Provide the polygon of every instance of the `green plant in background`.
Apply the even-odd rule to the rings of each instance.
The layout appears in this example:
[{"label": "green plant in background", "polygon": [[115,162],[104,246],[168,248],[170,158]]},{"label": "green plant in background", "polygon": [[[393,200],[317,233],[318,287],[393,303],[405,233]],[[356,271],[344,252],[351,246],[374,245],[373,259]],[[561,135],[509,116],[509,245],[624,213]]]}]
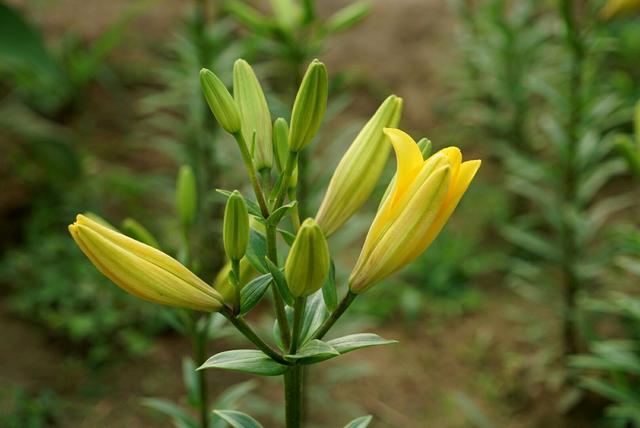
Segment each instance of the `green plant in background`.
[{"label": "green plant in background", "polygon": [[[261,74],[268,77],[276,96],[275,111],[279,116],[288,117],[286,105],[292,102],[306,66],[310,60],[323,52],[330,37],[354,27],[369,14],[372,5],[367,1],[357,1],[339,10],[326,19],[319,16],[317,0],[270,0],[271,14],[266,15],[252,7],[244,0],[224,0],[223,9],[232,17],[247,28],[250,32],[247,36],[247,52],[254,52],[256,61],[261,61]],[[297,178],[298,200],[302,201],[300,209],[304,209],[315,190],[311,182],[312,165],[307,165],[308,150],[300,153],[299,162],[302,166]],[[343,103],[337,102],[337,109]],[[334,79],[331,84],[338,84]]]},{"label": "green plant in background", "polygon": [[[257,348],[225,351],[210,357],[198,370],[215,368],[269,376],[283,376],[286,424],[290,428],[303,426],[304,395],[302,391],[304,367],[365,347],[393,343],[370,333],[354,334],[326,341],[324,337],[356,298],[418,257],[437,237],[468,187],[480,165],[480,161],[464,161],[458,148],[448,147],[425,159],[417,143],[401,130],[386,127],[397,121],[402,101],[394,97],[380,108],[391,113],[378,115],[362,131],[366,137],[355,140],[336,171],[325,197],[324,215],[316,220],[308,218],[301,222],[297,219],[296,200],[285,201],[290,192],[300,152],[308,146],[320,127],[326,107],[328,91],[328,76],[324,65],[315,59],[309,66],[296,96],[285,146],[256,135],[269,113],[267,105],[254,100],[263,98],[259,84],[255,84],[253,73],[241,73],[234,81],[234,98],[214,72],[204,69],[199,73],[205,97],[219,125],[236,139],[256,201],[243,197],[240,192],[218,191],[228,197],[223,228],[224,247],[231,264],[227,282],[217,288],[210,287],[182,263],[157,249],[125,236],[81,214],[69,229],[78,246],[100,271],[123,289],[145,300],[205,312],[219,312]],[[331,231],[337,231],[359,207],[348,204],[342,198],[352,193],[363,204],[373,189],[361,187],[364,181],[378,181],[381,170],[375,175],[360,164],[365,158],[380,156],[380,147],[388,142],[382,136],[384,131],[396,152],[398,170],[381,202],[349,280],[344,297],[339,301],[327,238]],[[261,300],[270,287],[275,316],[274,338],[277,348],[266,342],[247,322],[245,317]],[[234,426],[257,427],[262,426],[248,414],[219,408],[216,413]],[[278,158],[278,149],[286,151],[276,175],[265,165],[259,175],[256,163],[269,146]],[[241,260],[245,258],[260,275],[246,284],[242,283]],[[366,416],[351,422],[349,426],[367,426],[372,417]],[[279,262],[278,251],[283,247],[290,247],[285,262]],[[208,425],[207,410],[201,407],[201,426]],[[248,100],[253,100],[250,109],[241,108]],[[249,67],[240,59],[235,66]],[[247,123],[252,139],[246,140]],[[253,88],[248,92],[243,90],[246,84]],[[281,222],[288,217],[291,225]]]},{"label": "green plant in background", "polygon": [[57,397],[50,391],[42,391],[36,394],[31,394],[23,388],[17,387],[12,388],[4,385],[0,392],[0,425],[7,428],[43,428],[53,426],[60,420],[61,415],[58,405]]},{"label": "green plant in background", "polygon": [[640,102],[636,103],[634,119],[633,123],[634,127],[634,131],[632,135],[620,134],[616,136],[616,146],[619,151],[626,160],[628,164],[629,169],[634,176],[640,177]]}]

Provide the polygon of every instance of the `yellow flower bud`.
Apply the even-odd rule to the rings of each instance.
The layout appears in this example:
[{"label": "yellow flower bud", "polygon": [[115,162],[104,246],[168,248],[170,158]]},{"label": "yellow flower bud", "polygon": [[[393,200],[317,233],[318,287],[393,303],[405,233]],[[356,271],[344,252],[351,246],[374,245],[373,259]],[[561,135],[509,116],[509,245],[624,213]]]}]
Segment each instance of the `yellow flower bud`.
[{"label": "yellow flower bud", "polygon": [[241,129],[241,117],[237,106],[233,98],[221,80],[210,70],[203,68],[200,72],[200,80],[203,90],[205,98],[213,114],[223,129],[232,134],[239,132]]},{"label": "yellow flower bud", "polygon": [[[258,171],[271,168],[273,161],[272,138],[272,128],[270,112],[261,86],[252,68],[246,61],[240,59],[235,62],[233,70],[233,84],[234,96],[241,115],[242,129],[244,140],[251,143],[251,151],[255,166]],[[253,137],[255,131],[255,142]]]},{"label": "yellow flower bud", "polygon": [[460,150],[455,147],[448,147],[424,160],[419,147],[409,135],[397,129],[385,129],[385,133],[389,136],[397,156],[397,174],[393,190],[385,197],[373,221],[366,238],[358,260],[351,274],[349,282],[351,291],[355,293],[362,293],[379,281],[394,273],[419,256],[435,239],[452,213],[471,182],[480,165],[479,159],[462,163]]},{"label": "yellow flower bud", "polygon": [[228,258],[231,260],[240,260],[245,254],[249,239],[249,219],[247,206],[245,200],[237,190],[232,193],[227,202],[224,215],[223,238],[224,248]]},{"label": "yellow flower bud", "polygon": [[323,286],[328,274],[330,265],[330,257],[328,245],[323,233],[315,221],[309,218],[304,221],[298,232],[288,255],[285,265],[285,275],[289,289],[294,297],[303,297],[312,294]]},{"label": "yellow flower bud", "polygon": [[122,289],[144,300],[167,305],[209,312],[218,311],[222,306],[222,296],[176,260],[163,252],[128,237],[104,226],[82,215],[78,215],[75,223],[69,226],[69,231],[80,248],[96,267],[101,272]]},{"label": "yellow flower bud", "polygon": [[180,220],[183,226],[190,226],[194,222],[197,210],[197,186],[195,176],[191,167],[185,165],[181,167],[178,176],[176,186],[176,204]]},{"label": "yellow flower bud", "polygon": [[328,88],[328,80],[327,71],[325,65],[318,60],[314,60],[309,66],[306,72],[295,99],[292,111],[289,138],[289,149],[294,152],[299,152],[310,143],[317,132],[319,128],[327,106]]},{"label": "yellow flower bud", "polygon": [[[229,260],[219,271],[213,283],[213,287],[222,295],[225,302],[232,302],[236,298],[234,286],[230,278],[230,274],[232,270],[232,265]],[[247,258],[245,257],[240,260],[240,288],[244,287],[256,274],[256,272]]]},{"label": "yellow flower bud", "polygon": [[316,216],[316,220],[324,232],[326,236],[330,236],[354,214],[366,201],[374,189],[382,173],[388,157],[390,146],[383,132],[384,127],[394,127],[398,124],[402,109],[402,99],[392,95],[385,100],[373,116],[364,126],[342,158],[335,171],[329,184],[327,191]]}]

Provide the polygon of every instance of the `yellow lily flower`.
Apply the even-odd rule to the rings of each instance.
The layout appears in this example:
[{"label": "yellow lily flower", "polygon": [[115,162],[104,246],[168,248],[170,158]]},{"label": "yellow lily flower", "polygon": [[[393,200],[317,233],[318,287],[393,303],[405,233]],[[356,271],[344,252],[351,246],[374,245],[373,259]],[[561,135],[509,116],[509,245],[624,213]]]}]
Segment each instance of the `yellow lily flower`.
[{"label": "yellow lily flower", "polygon": [[125,291],[142,299],[156,303],[208,312],[218,311],[222,306],[223,299],[221,295],[172,257],[152,247],[135,240],[109,228],[105,227],[83,215],[78,215],[75,223],[69,226],[69,231],[80,248],[97,269]]},{"label": "yellow lily flower", "polygon": [[395,151],[397,160],[397,173],[393,189],[384,198],[369,230],[360,255],[349,281],[351,292],[362,293],[381,280],[394,273],[412,261],[428,248],[442,229],[462,197],[480,166],[480,160],[461,162],[462,158],[460,150],[455,147],[446,147],[425,160],[417,144],[409,135],[398,129],[385,128],[384,132],[389,138]]}]

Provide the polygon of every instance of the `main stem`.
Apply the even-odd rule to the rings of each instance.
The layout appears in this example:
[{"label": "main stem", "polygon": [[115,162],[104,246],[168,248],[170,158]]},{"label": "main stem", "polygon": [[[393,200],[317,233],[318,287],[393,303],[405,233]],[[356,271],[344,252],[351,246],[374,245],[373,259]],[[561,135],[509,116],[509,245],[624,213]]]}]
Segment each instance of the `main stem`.
[{"label": "main stem", "polygon": [[303,414],[303,365],[292,365],[284,374],[286,428],[299,428],[302,426]]},{"label": "main stem", "polygon": [[[568,100],[570,114],[566,126],[566,131],[569,137],[564,175],[563,200],[573,207],[576,203],[576,193],[579,177],[579,173],[576,167],[576,146],[579,136],[579,127],[582,120],[582,102],[581,97],[582,83],[582,69],[584,58],[584,47],[576,19],[573,0],[563,0],[560,5],[565,28],[565,41],[571,54]],[[563,262],[562,271],[563,279],[565,315],[563,331],[565,357],[578,352],[578,339],[575,324],[576,299],[579,283],[576,273],[576,255],[577,247],[576,242],[575,229],[570,220],[564,218],[561,236],[562,242]]]},{"label": "main stem", "polygon": [[[290,335],[289,324],[286,315],[284,302],[276,286],[274,281],[272,281],[271,288],[275,306],[281,340],[285,350],[290,346]],[[278,266],[278,260],[276,242],[276,226],[268,223],[266,227],[267,255],[274,265]]]},{"label": "main stem", "polygon": [[252,158],[246,143],[240,131],[233,134],[236,140],[241,153],[242,158],[255,194],[262,214],[264,218],[268,218],[270,213],[262,190]]}]

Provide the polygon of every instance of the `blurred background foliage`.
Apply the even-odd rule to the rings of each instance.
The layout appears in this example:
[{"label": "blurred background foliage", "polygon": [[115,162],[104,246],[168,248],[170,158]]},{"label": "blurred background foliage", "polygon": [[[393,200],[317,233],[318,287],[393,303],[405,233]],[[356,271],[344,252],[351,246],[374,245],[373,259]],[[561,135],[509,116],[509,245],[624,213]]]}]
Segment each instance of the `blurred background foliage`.
[{"label": "blurred background foliage", "polygon": [[[242,187],[234,145],[217,128],[200,93],[198,70],[210,67],[230,85],[233,62],[240,56],[251,62],[263,82],[273,118],[285,116],[306,64],[316,56],[326,61],[331,72],[330,101],[323,129],[301,163],[300,190],[306,216],[314,213],[334,168],[353,137],[389,91],[405,98],[403,126],[418,138],[428,135],[436,149],[455,143],[469,157],[484,159],[483,170],[449,225],[426,254],[354,305],[356,315],[337,326],[339,330],[367,324],[402,341],[402,350],[372,351],[366,364],[353,358],[327,365],[307,393],[322,405],[310,416],[310,426],[335,426],[365,412],[375,415],[375,427],[592,427],[640,427],[640,238],[638,177],[640,173],[640,9],[634,0],[474,0],[428,1],[268,0],[94,2],[0,1],[0,252],[2,363],[0,370],[0,427],[197,426],[197,391],[203,379],[194,375],[189,342],[175,334],[194,327],[205,338],[208,351],[225,349],[230,340],[223,323],[210,316],[192,322],[181,313],[135,300],[107,282],[76,248],[65,229],[76,213],[89,211],[138,238],[142,226],[165,251],[181,256],[191,254],[190,265],[210,283],[224,264],[219,235],[223,198],[212,189]],[[206,380],[214,407],[240,408],[278,425],[273,383],[224,374]],[[383,179],[370,202],[332,241],[339,284],[345,281],[385,186]],[[174,208],[177,171],[185,164],[194,172],[198,194],[197,215],[186,237]],[[267,331],[271,326],[265,313],[254,321]],[[225,426],[212,414],[211,427]],[[391,160],[385,178],[394,173]]]}]

